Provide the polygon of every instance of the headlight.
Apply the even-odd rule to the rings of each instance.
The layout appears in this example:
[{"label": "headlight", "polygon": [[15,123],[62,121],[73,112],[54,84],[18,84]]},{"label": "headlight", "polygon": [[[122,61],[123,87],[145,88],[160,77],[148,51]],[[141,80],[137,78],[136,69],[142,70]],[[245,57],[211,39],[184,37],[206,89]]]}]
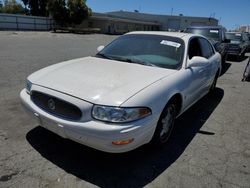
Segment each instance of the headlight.
[{"label": "headlight", "polygon": [[31,90],[32,84],[28,79],[26,82],[26,91],[29,95]]},{"label": "headlight", "polygon": [[96,105],[94,105],[92,112],[92,117],[96,119],[102,121],[117,123],[124,123],[133,121],[138,120],[151,114],[151,110],[150,109],[145,107],[139,108],[128,108],[112,107]]}]

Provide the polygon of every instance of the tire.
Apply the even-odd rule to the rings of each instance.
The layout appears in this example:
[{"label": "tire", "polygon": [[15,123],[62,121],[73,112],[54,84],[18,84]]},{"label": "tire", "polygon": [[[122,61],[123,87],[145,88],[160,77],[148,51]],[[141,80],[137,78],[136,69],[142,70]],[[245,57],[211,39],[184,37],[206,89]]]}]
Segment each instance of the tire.
[{"label": "tire", "polygon": [[171,102],[164,108],[164,109],[158,121],[157,126],[155,130],[155,132],[151,141],[154,145],[161,145],[165,144],[168,140],[171,134],[173,129],[176,116],[176,108],[177,110],[175,103]]},{"label": "tire", "polygon": [[216,75],[210,88],[210,93],[214,91],[216,87],[219,73],[219,70],[216,74]]}]

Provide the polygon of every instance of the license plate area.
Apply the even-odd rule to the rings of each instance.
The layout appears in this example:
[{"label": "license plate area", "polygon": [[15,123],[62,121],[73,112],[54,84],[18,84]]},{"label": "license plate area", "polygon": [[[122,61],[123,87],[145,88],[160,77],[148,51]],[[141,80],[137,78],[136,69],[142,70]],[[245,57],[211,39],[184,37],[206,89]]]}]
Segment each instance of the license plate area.
[{"label": "license plate area", "polygon": [[55,133],[55,134],[59,134],[58,135],[65,138],[64,130],[62,125],[58,124],[58,123],[46,118],[42,117],[40,118],[41,120],[41,126]]}]

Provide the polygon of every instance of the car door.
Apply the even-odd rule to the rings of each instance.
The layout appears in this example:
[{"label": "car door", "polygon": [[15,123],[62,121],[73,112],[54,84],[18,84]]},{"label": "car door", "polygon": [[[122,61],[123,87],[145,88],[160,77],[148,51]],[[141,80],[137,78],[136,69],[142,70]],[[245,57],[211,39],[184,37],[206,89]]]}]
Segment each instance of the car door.
[{"label": "car door", "polygon": [[240,53],[244,54],[245,52],[249,52],[250,48],[250,42],[248,38],[247,34],[243,33],[242,36],[243,41],[244,41],[242,45],[242,52]]},{"label": "car door", "polygon": [[204,66],[202,68],[202,72],[201,76],[203,76],[203,84],[202,88],[203,88],[202,94],[205,94],[210,88],[212,82],[213,82],[215,75],[217,71],[217,66],[216,61],[218,61],[218,59],[215,53],[214,49],[211,44],[207,39],[203,38],[199,38],[199,40],[201,48],[202,53],[202,57],[206,58],[208,61],[208,63]]},{"label": "car door", "polygon": [[203,87],[205,80],[204,73],[205,75],[204,68],[202,67],[189,67],[188,63],[193,57],[198,56],[202,56],[202,52],[200,43],[199,38],[200,37],[194,37],[192,38],[191,38],[188,44],[188,49],[187,54],[188,52],[187,61],[187,67],[185,70],[188,75],[189,75],[187,80],[186,81],[186,91],[185,95],[186,101],[186,105],[188,106],[193,103],[201,97],[201,93],[203,89]]},{"label": "car door", "polygon": [[[194,37],[190,39],[190,40],[188,48],[188,53],[187,68],[186,70],[189,76],[189,81],[187,85],[187,89],[186,98],[187,106],[193,103],[202,97],[207,91],[207,89],[211,79],[213,66],[211,62],[213,62],[213,54],[215,53],[212,48],[210,43],[205,39],[201,37]],[[209,61],[206,65],[194,67],[190,67],[189,68],[188,63],[194,56],[198,56],[206,58]]]}]

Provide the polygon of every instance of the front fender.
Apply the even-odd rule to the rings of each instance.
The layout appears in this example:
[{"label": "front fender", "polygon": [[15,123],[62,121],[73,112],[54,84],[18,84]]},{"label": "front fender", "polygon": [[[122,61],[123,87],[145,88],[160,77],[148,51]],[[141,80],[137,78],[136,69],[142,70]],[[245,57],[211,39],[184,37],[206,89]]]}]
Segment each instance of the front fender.
[{"label": "front fender", "polygon": [[127,101],[122,104],[121,106],[126,107],[143,106],[148,107],[152,110],[152,114],[158,116],[160,116],[162,112],[166,105],[172,97],[176,94],[180,94],[183,100],[182,92],[183,93],[184,92],[187,78],[184,77],[186,76],[180,73],[185,71],[181,70],[176,73],[170,76],[160,80],[146,88],[141,91]]}]

